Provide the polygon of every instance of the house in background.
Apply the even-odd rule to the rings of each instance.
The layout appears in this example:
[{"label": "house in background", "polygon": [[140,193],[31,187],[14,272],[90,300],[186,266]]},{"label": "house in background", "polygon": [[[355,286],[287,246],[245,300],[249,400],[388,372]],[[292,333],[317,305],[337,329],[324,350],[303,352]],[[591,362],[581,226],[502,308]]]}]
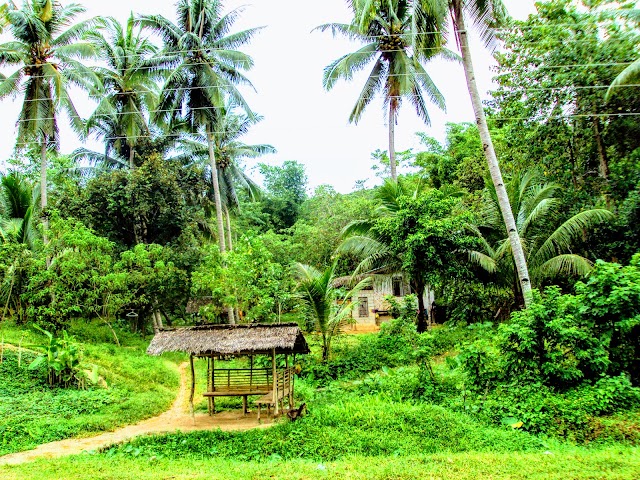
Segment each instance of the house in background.
[{"label": "house in background", "polygon": [[[372,279],[371,285],[362,289],[352,301],[358,301],[358,306],[351,312],[355,322],[352,326],[352,330],[361,331],[374,331],[383,323],[392,319],[389,311],[390,305],[384,298],[389,295],[393,296],[398,302],[402,302],[403,297],[412,293],[407,276],[400,274],[389,275],[377,274],[371,274],[354,277],[340,277],[335,280],[335,286],[348,286],[367,277]],[[423,293],[423,298],[429,319],[431,315],[431,306],[434,301],[434,293],[428,286]]]}]

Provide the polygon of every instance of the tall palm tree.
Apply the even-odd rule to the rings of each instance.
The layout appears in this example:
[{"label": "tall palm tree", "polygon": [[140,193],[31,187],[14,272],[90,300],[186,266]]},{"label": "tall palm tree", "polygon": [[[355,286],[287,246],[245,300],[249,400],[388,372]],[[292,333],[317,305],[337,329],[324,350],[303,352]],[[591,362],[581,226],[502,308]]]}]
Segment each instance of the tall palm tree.
[{"label": "tall palm tree", "polygon": [[171,69],[163,88],[158,107],[159,117],[167,121],[180,117],[192,130],[206,136],[215,203],[219,245],[222,252],[226,251],[224,233],[223,216],[215,151],[215,136],[216,110],[224,108],[225,98],[229,97],[250,115],[251,111],[235,85],[241,84],[252,85],[242,72],[252,67],[253,63],[251,57],[235,49],[246,44],[259,29],[253,28],[229,34],[242,9],[235,9],[226,14],[222,15],[222,2],[218,0],[179,0],[177,4],[177,24],[160,15],[147,15],[139,19],[141,24],[158,34],[164,40],[164,50],[161,54],[167,66]]},{"label": "tall palm tree", "polygon": [[[577,213],[554,229],[559,212],[560,201],[556,196],[560,188],[558,184],[540,182],[537,172],[531,170],[514,176],[506,185],[516,222],[519,236],[524,243],[533,286],[539,287],[546,278],[571,275],[585,275],[591,271],[593,265],[591,261],[577,254],[571,252],[574,242],[583,236],[585,232],[597,225],[612,219],[614,215],[607,209],[591,209]],[[485,190],[484,207],[482,213],[483,223],[476,230],[482,243],[483,251],[473,251],[469,253],[471,260],[490,272],[497,274],[498,281],[514,287],[517,299],[521,293],[511,254],[511,244],[508,238],[500,238],[493,245],[486,237],[503,231],[499,202],[495,189],[492,185]]]},{"label": "tall palm tree", "polygon": [[[452,20],[454,38],[460,50],[467,86],[492,180],[495,187],[504,224],[508,234],[521,288],[526,306],[530,301],[531,284],[525,255],[514,218],[489,130],[475,77],[466,23],[468,17],[474,25],[487,46],[491,46],[494,39],[492,27],[504,19],[507,13],[501,0],[415,0],[411,5],[414,20],[413,29],[415,42],[423,42],[422,38],[430,32],[439,31],[446,37],[448,32],[445,20],[448,13]],[[361,28],[367,28],[379,8],[377,0],[349,0],[357,14],[356,23]]]},{"label": "tall palm tree", "polygon": [[161,59],[157,57],[157,47],[143,36],[140,29],[136,30],[134,18],[132,14],[124,26],[114,18],[110,17],[100,20],[100,29],[90,33],[87,37],[95,46],[106,66],[95,68],[105,90],[98,100],[98,105],[86,124],[86,134],[95,131],[105,139],[105,159],[126,158],[131,169],[135,167],[135,149],[142,138],[148,138],[151,134],[149,126],[149,112],[155,109],[158,99],[159,90],[157,82],[164,76]]},{"label": "tall palm tree", "polygon": [[349,291],[345,292],[335,286],[335,280],[336,262],[325,270],[320,271],[308,265],[297,263],[294,266],[296,276],[298,280],[298,297],[308,308],[314,322],[316,330],[322,334],[322,361],[326,362],[329,358],[332,339],[339,334],[349,319],[353,309],[358,305],[350,300],[361,290],[372,283],[369,277],[359,282]]},{"label": "tall palm tree", "polygon": [[402,100],[406,97],[415,108],[418,115],[429,126],[430,118],[427,108],[426,98],[440,108],[445,109],[444,98],[424,68],[422,64],[439,55],[451,58],[456,57],[450,52],[439,47],[441,43],[439,34],[429,35],[422,35],[418,43],[413,40],[413,28],[415,20],[409,0],[390,0],[378,3],[375,9],[370,10],[371,15],[366,24],[356,22],[359,11],[353,4],[355,20],[350,24],[327,24],[317,27],[320,31],[331,30],[334,36],[339,33],[350,39],[366,43],[363,47],[356,51],[343,56],[333,62],[324,69],[323,84],[327,90],[331,90],[339,79],[351,80],[354,74],[373,62],[373,66],[348,120],[357,124],[366,108],[378,92],[383,91],[384,102],[388,110],[389,148],[391,179],[397,179],[395,151],[395,129]]},{"label": "tall palm tree", "polygon": [[24,92],[22,108],[18,120],[17,146],[34,143],[40,146],[41,162],[41,208],[45,211],[47,204],[47,151],[58,146],[58,130],[57,115],[62,109],[70,117],[72,127],[79,133],[83,124],[71,100],[68,89],[71,84],[87,89],[94,88],[99,84],[94,73],[79,61],[93,56],[94,50],[91,44],[81,40],[93,27],[95,21],[89,20],[72,24],[77,15],[86,10],[78,4],[63,6],[51,0],[25,0],[21,9],[10,9],[7,13],[9,28],[15,40],[0,45],[0,66],[19,66],[18,70],[0,81],[0,98],[15,97]]},{"label": "tall palm tree", "polygon": [[[222,208],[227,226],[227,246],[230,251],[232,247],[230,224],[230,212],[238,211],[240,203],[238,197],[237,187],[243,190],[251,200],[259,198],[261,193],[257,184],[249,177],[245,173],[239,165],[240,161],[250,158],[256,158],[263,155],[277,152],[273,146],[266,144],[246,144],[239,139],[247,133],[251,127],[263,119],[258,115],[251,116],[241,113],[235,113],[233,103],[228,101],[225,107],[216,111],[214,128],[217,133],[214,139],[214,147],[221,198]],[[201,135],[185,135],[181,141],[179,149],[183,156],[174,158],[186,164],[195,162],[201,163],[208,158],[208,145],[206,139]]]}]

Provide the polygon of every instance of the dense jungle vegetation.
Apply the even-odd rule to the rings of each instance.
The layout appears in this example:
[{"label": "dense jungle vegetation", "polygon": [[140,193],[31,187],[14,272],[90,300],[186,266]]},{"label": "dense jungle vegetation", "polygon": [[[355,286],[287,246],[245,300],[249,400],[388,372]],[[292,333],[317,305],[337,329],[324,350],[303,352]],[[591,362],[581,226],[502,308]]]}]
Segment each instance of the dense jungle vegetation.
[{"label": "dense jungle vegetation", "polygon": [[[343,35],[361,44],[325,67],[323,81],[327,91],[361,70],[370,71],[348,121],[356,123],[373,100],[382,98],[389,127],[389,150],[372,152],[372,166],[382,185],[341,194],[328,184],[309,192],[304,165],[292,159],[275,166],[259,162],[274,146],[245,144],[242,137],[262,119],[243,98],[253,60],[241,50],[259,34],[259,29],[235,30],[241,10],[227,11],[219,0],[178,0],[175,19],[134,13],[125,25],[110,17],[77,21],[82,5],[48,0],[25,0],[21,7],[10,2],[1,6],[0,99],[21,101],[15,153],[0,176],[0,455],[26,450],[45,442],[111,429],[166,411],[175,395],[181,354],[157,359],[143,355],[150,336],[160,328],[204,323],[297,322],[307,334],[313,353],[301,361],[297,400],[308,404],[308,414],[299,420],[239,433],[213,431],[145,437],[88,455],[0,469],[1,478],[56,478],[77,475],[87,478],[216,478],[336,478],[637,478],[640,467],[640,101],[638,94],[640,14],[634,2],[607,0],[549,0],[536,3],[537,13],[522,21],[510,19],[499,0],[351,1],[352,23],[319,25],[319,34]],[[462,63],[478,123],[448,123],[445,142],[417,131],[422,148],[396,153],[393,134],[404,101],[429,125],[428,107],[444,108],[447,102],[429,76],[430,61],[438,56]],[[342,335],[369,273],[404,274],[414,294],[386,301],[393,318],[374,334]],[[496,49],[495,90],[483,105],[474,82],[466,27]],[[60,122],[68,120],[79,137],[74,152],[58,151]],[[82,119],[73,104],[79,94],[95,102],[95,112]],[[91,135],[104,140],[104,150],[96,153],[82,146]],[[420,295],[427,287],[435,292],[434,309]],[[246,172],[257,165],[263,180],[259,183]],[[354,276],[348,288],[335,279]]]}]

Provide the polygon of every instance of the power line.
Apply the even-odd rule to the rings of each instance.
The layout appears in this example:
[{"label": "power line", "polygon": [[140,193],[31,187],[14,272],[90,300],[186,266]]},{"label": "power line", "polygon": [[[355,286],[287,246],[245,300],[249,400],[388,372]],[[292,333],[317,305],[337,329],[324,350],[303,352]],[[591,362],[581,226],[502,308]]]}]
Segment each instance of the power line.
[{"label": "power line", "polygon": [[[568,85],[556,87],[538,87],[522,88],[515,86],[511,88],[516,88],[520,91],[533,91],[556,90],[560,91],[570,89],[578,90],[593,89],[607,89],[611,86],[608,84],[606,85]],[[181,87],[166,89],[160,89],[157,93],[199,90],[227,90],[228,87],[213,85],[211,86]],[[627,63],[590,64],[578,65],[567,65],[572,67],[581,66],[587,66],[624,65],[628,65],[634,62]],[[429,76],[428,72],[424,74],[420,73],[394,74],[388,76],[392,77],[417,76],[425,75]],[[151,110],[150,113],[170,112],[178,109],[167,109],[165,110]],[[640,87],[640,84],[619,85],[615,88],[634,87]],[[44,99],[25,99],[21,103],[35,102],[39,102]],[[122,95],[122,93],[113,91],[101,96],[103,97],[113,95]],[[130,115],[133,113],[125,112],[117,112],[112,115]],[[97,95],[89,93],[89,97],[91,98]],[[226,108],[224,107],[210,107],[214,109]],[[554,68],[554,66],[543,67],[546,68]],[[44,118],[41,120],[46,120],[50,118]],[[99,99],[95,99],[99,104]]]},{"label": "power line", "polygon": [[[539,119],[534,116],[528,117],[517,117],[513,116],[503,117],[496,117],[490,116],[489,119],[495,121],[514,121],[529,120],[538,123],[553,119],[591,118],[630,117],[640,116],[640,112],[628,112],[626,113],[593,113],[575,114],[559,115],[539,116]],[[120,136],[114,136],[104,137],[103,140],[125,140],[129,138],[140,139],[153,139],[169,137],[180,137],[184,135],[188,135],[188,132],[179,132],[177,133],[168,133],[156,136],[152,135],[140,135],[132,137]],[[16,145],[25,146],[32,145],[36,142],[17,142]],[[294,128],[295,131],[305,130],[314,131],[318,129],[314,128]],[[331,129],[336,130],[350,127],[344,126],[342,127],[334,127]],[[291,131],[293,128],[283,128],[279,130]],[[226,133],[218,131],[214,131],[213,134]],[[354,124],[352,128],[357,128]]]}]

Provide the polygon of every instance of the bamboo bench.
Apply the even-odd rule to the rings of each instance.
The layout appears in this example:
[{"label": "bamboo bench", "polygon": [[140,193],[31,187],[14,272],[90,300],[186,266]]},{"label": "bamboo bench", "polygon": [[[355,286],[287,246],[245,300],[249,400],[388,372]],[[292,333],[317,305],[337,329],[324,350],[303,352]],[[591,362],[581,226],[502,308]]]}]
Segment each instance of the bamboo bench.
[{"label": "bamboo bench", "polygon": [[272,373],[271,369],[262,368],[260,369],[215,369],[210,379],[208,391],[204,392],[203,396],[209,398],[212,403],[212,410],[215,414],[215,397],[224,396],[241,396],[243,399],[243,413],[247,414],[247,397],[250,395],[264,395],[269,393],[273,390]]}]

